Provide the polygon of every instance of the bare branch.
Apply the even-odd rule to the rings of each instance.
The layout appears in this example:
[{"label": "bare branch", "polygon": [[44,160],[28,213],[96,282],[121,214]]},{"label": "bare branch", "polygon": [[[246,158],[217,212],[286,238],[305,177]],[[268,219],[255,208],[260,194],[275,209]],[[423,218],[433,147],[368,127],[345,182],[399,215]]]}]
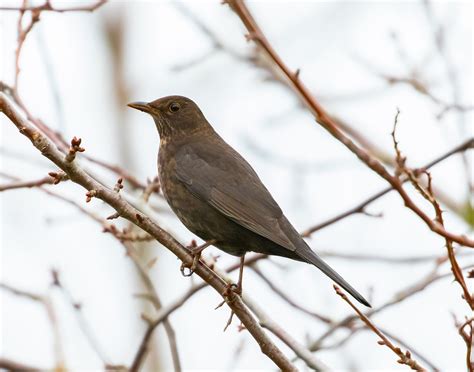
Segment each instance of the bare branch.
[{"label": "bare branch", "polygon": [[[368,205],[377,200],[391,191],[394,190],[392,186],[390,186],[379,192],[378,192],[352,208],[325,221],[305,230],[302,234],[303,237],[309,237],[313,233],[337,222],[354,214],[362,213]],[[447,159],[453,155],[474,149],[474,138],[471,138],[438,157],[429,163],[418,169],[417,172],[421,172],[425,170],[429,169],[435,165],[440,163]],[[406,182],[410,180],[406,176],[401,182]]]},{"label": "bare branch", "polygon": [[[26,188],[39,187],[48,184],[57,184],[62,181],[68,179],[65,173],[61,172],[60,173],[50,172],[48,176],[37,180],[29,181],[17,181],[4,185],[0,185],[0,192],[4,191],[22,188]],[[3,174],[1,171],[0,175]]]},{"label": "bare branch", "polygon": [[338,125],[334,120],[321,105],[302,82],[301,77],[296,77],[294,73],[288,68],[270,44],[243,1],[244,0],[227,0],[226,2],[239,17],[249,32],[247,39],[255,42],[273,61],[290,82],[293,87],[303,99],[307,106],[314,115],[317,122],[372,170],[387,181],[398,193],[402,199],[406,207],[410,209],[423,220],[428,227],[434,232],[453,241],[465,246],[474,247],[474,240],[471,239],[464,235],[458,235],[450,232],[423,212],[413,201],[403,187],[398,177],[392,176],[382,164],[382,163],[372,156],[365,150],[359,146],[340,130]]},{"label": "bare branch", "polygon": [[[383,304],[375,308],[368,310],[365,314],[367,317],[371,317],[397,304],[398,304],[422,291],[439,280],[451,277],[451,273],[438,274],[438,270],[440,266],[447,258],[445,260],[441,260],[437,262],[433,270],[420,280],[408,286],[404,289],[394,294],[392,298]],[[310,348],[311,351],[316,351],[322,348],[322,344],[327,338],[335,333],[339,328],[350,328],[353,323],[357,318],[355,315],[350,315],[337,322],[333,321],[331,326],[316,340],[311,343]],[[474,265],[468,265],[462,268],[467,269],[473,267]],[[354,333],[360,329],[355,329],[352,333]]]},{"label": "bare branch", "polygon": [[65,8],[62,9],[53,7],[49,0],[48,0],[43,4],[38,6],[32,7],[28,7],[24,5],[23,7],[0,7],[0,11],[13,11],[28,12],[26,11],[34,12],[49,11],[61,13],[70,12],[92,12],[99,8],[107,2],[107,0],[100,0],[90,5]]},{"label": "bare branch", "polygon": [[287,345],[290,349],[294,351],[299,358],[305,362],[308,367],[316,371],[327,371],[330,369],[326,365],[315,357],[305,346],[301,344],[290,335],[276,322],[254,301],[244,295],[244,300],[246,304],[259,320],[259,324],[270,331]]},{"label": "bare branch", "polygon": [[33,372],[37,372],[44,371],[47,369],[35,367],[19,362],[15,361],[5,358],[0,358],[0,369],[4,369],[8,371],[14,371]]},{"label": "bare branch", "polygon": [[393,345],[391,341],[368,319],[350,300],[339,288],[336,284],[334,288],[337,294],[352,307],[359,317],[367,326],[369,328],[380,337],[379,345],[385,345],[390,349],[400,358],[397,362],[408,366],[412,369],[418,371],[426,371],[428,370],[421,366],[413,359],[412,360],[411,354],[408,350],[404,353],[400,348]]},{"label": "bare branch", "polygon": [[[110,205],[124,218],[146,231],[178,257],[186,265],[191,266],[193,262],[193,257],[191,253],[158,225],[149,217],[139,211],[113,191],[97,181],[88,174],[75,162],[69,162],[65,161],[63,153],[57,149],[53,142],[22,117],[4,93],[0,93],[0,109],[11,121],[32,143],[43,155],[54,163],[68,175],[71,181],[80,185],[86,189],[95,191],[95,196]],[[253,337],[258,343],[263,353],[269,357],[277,366],[284,370],[292,371],[296,369],[258,324],[252,314],[247,310],[240,297],[231,292],[228,296],[224,296],[224,300],[245,326]],[[226,294],[227,284],[209,268],[201,263],[196,266],[195,273],[221,294]]]},{"label": "bare branch", "polygon": [[[435,221],[439,224],[444,227],[443,212],[433,193],[432,186],[432,178],[430,173],[426,170],[422,173],[427,176],[428,179],[426,188],[421,185],[418,177],[419,173],[412,170],[405,165],[406,158],[401,153],[398,142],[396,138],[396,131],[398,120],[399,110],[395,118],[394,125],[392,134],[394,147],[398,166],[397,173],[405,175],[410,181],[417,191],[432,205],[435,212]],[[461,287],[463,292],[463,297],[472,310],[474,310],[474,299],[471,295],[467,286],[461,269],[456,259],[452,240],[445,236],[445,242],[449,260],[454,277]]]}]

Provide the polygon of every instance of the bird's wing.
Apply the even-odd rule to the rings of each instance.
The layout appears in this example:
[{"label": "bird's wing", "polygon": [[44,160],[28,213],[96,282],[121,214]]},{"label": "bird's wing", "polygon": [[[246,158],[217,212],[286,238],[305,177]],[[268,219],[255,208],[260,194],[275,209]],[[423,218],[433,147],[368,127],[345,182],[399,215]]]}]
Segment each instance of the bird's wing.
[{"label": "bird's wing", "polygon": [[236,152],[225,144],[220,146],[205,146],[204,144],[194,143],[183,147],[176,155],[176,175],[191,193],[209,204],[221,213],[238,224],[292,251],[297,249],[282,228],[286,225],[287,221],[278,205],[249,164]]},{"label": "bird's wing", "polygon": [[187,188],[193,194],[210,205],[236,223],[272,241],[281,246],[294,252],[305,261],[314,265],[349,292],[352,296],[365,305],[370,307],[369,303],[348,283],[316,254],[312,251],[285,217],[277,204],[249,164],[236,152],[223,142],[204,144],[195,143],[184,146],[175,156],[177,177]]}]

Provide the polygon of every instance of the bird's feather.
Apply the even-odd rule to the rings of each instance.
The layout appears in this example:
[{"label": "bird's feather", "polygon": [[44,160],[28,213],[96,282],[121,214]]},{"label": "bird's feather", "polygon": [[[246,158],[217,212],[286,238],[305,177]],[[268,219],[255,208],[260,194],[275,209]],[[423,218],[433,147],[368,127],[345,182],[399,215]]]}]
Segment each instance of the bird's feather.
[{"label": "bird's feather", "polygon": [[340,285],[359,301],[367,306],[371,306],[355,289],[317,255],[306,243],[283,214],[278,205],[249,164],[236,152],[231,148],[227,146],[225,159],[221,157],[221,143],[228,146],[222,139],[222,142],[214,142],[212,146],[206,146],[205,142],[199,142],[189,143],[178,151],[176,155],[176,176],[193,195],[209,204],[226,217],[238,224],[294,253],[303,260],[316,266],[333,280]]},{"label": "bird's feather", "polygon": [[[221,213],[236,223],[262,236],[291,251],[295,251],[296,247],[282,227],[281,220],[285,218],[280,208],[248,163],[234,151],[231,162],[228,157],[221,161],[219,148],[204,146],[199,143],[194,143],[181,148],[176,157],[177,167],[176,165],[177,178],[197,197],[207,202]],[[244,172],[239,172],[240,168],[246,168]]]}]

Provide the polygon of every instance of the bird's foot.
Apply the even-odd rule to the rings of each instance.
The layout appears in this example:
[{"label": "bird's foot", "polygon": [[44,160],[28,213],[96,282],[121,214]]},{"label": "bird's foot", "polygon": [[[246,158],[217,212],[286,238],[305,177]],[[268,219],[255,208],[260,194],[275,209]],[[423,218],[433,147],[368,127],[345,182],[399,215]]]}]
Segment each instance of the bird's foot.
[{"label": "bird's foot", "polygon": [[226,287],[222,294],[223,297],[226,298],[230,297],[232,293],[236,294],[240,296],[242,295],[242,290],[240,286],[234,283],[227,283]]},{"label": "bird's foot", "polygon": [[[238,285],[237,285],[233,283],[228,283],[225,289],[221,295],[225,298],[222,302],[217,305],[215,309],[222,307],[222,305],[228,301],[232,301],[232,300],[228,298],[233,294],[237,294],[237,295],[241,296],[242,292]],[[225,332],[232,322],[234,314],[235,314],[233,310],[231,310],[231,313],[225,326],[223,330]]]},{"label": "bird's foot", "polygon": [[[181,266],[180,270],[183,276],[188,277],[192,275],[195,271],[199,263],[199,260],[201,256],[201,252],[210,245],[214,244],[217,241],[213,239],[199,246],[196,246],[194,239],[192,244],[191,245],[187,247],[190,251],[191,255],[193,256],[193,260],[191,266],[189,266],[183,262]],[[185,272],[186,267],[190,271],[186,272]]]},{"label": "bird's foot", "polygon": [[242,295],[241,287],[240,289],[238,285],[237,285],[233,283],[227,283],[225,290],[220,294],[223,296],[224,300],[215,307],[215,310],[223,306],[223,304],[227,302],[232,293],[236,294],[240,296]]},{"label": "bird's foot", "polygon": [[[194,254],[193,255],[193,260],[191,266],[189,266],[185,263],[183,262],[181,265],[180,270],[183,276],[188,277],[192,275],[195,271],[199,262],[199,261],[201,254],[199,251],[198,253]],[[185,270],[188,269],[188,271]]]}]

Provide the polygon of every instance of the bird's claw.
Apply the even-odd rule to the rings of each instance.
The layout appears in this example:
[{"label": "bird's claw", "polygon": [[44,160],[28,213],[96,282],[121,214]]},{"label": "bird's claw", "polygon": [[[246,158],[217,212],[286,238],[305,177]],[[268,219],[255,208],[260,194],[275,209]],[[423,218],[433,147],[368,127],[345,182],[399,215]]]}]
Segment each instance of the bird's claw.
[{"label": "bird's claw", "polygon": [[233,282],[230,286],[230,290],[231,290],[236,294],[240,296],[242,296],[242,288],[238,285],[234,283]]},{"label": "bird's claw", "polygon": [[[191,265],[191,266],[186,265],[183,261],[180,268],[180,270],[182,275],[186,277],[193,275],[198,265],[201,254],[200,252],[195,252],[197,253],[193,253],[193,261]],[[186,267],[190,271],[186,272],[185,271]]]},{"label": "bird's claw", "polygon": [[[184,277],[188,277],[192,275],[194,272],[190,267],[186,266],[187,265],[183,262],[181,265],[180,269],[181,273]],[[187,271],[186,273],[185,269],[189,269],[188,273]]]},{"label": "bird's claw", "polygon": [[222,294],[223,297],[229,297],[231,293],[232,292],[240,296],[242,295],[242,289],[237,284],[233,283],[228,283],[226,286],[226,287]]},{"label": "bird's claw", "polygon": [[221,295],[224,297],[224,300],[215,307],[215,309],[217,309],[221,307],[226,301],[227,297],[228,299],[232,293],[237,294],[235,295],[241,296],[242,295],[242,291],[240,287],[234,283],[228,283],[225,288]]}]

